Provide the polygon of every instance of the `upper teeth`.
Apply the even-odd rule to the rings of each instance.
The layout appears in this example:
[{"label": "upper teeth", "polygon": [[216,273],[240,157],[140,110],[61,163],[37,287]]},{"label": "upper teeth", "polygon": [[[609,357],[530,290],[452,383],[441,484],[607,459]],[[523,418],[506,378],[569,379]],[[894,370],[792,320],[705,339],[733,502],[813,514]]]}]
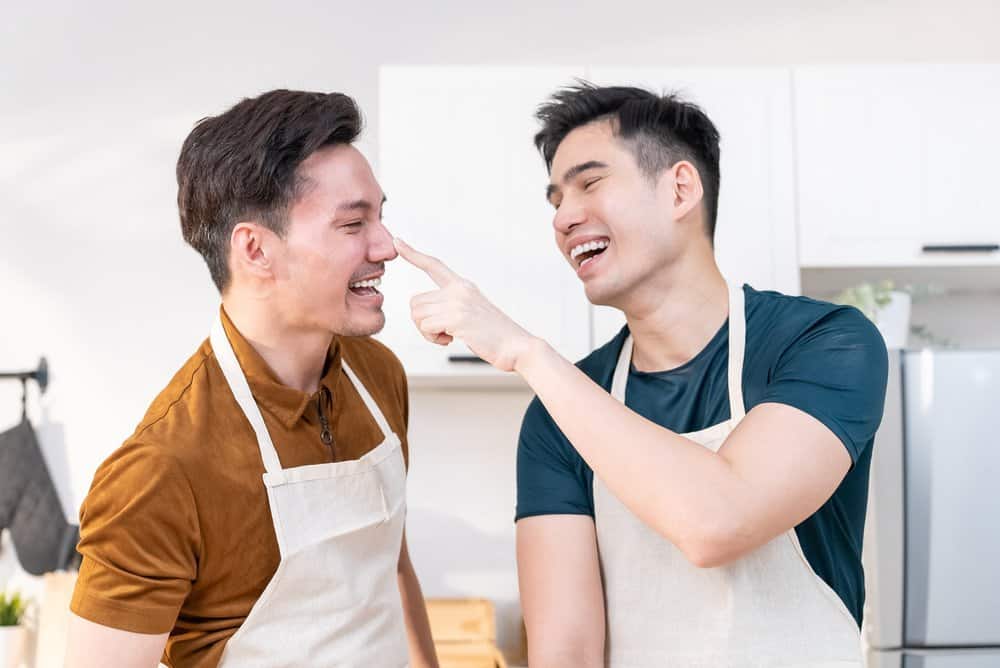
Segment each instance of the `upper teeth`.
[{"label": "upper teeth", "polygon": [[576,259],[582,253],[595,250],[607,248],[610,242],[606,240],[599,240],[597,241],[591,241],[573,247],[570,254],[572,259]]},{"label": "upper teeth", "polygon": [[370,279],[356,282],[349,284],[349,288],[353,288],[368,287],[377,288],[381,282],[380,278],[373,278],[375,279]]}]

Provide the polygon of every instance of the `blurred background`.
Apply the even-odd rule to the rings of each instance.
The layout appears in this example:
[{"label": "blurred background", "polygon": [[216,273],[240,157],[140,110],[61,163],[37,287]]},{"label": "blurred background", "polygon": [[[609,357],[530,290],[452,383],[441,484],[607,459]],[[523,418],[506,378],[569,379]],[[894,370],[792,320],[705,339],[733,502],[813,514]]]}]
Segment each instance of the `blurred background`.
[{"label": "blurred background", "polygon": [[[1000,135],[1000,5],[994,2],[902,0],[781,1],[457,2],[79,2],[55,1],[4,4],[0,31],[0,371],[34,370],[43,356],[51,373],[45,394],[30,380],[26,405],[66,516],[73,523],[97,465],[130,434],[150,402],[207,334],[219,300],[200,257],[182,243],[176,214],[174,166],[182,140],[197,120],[273,87],[345,92],[359,101],[368,123],[361,145],[389,197],[385,218],[389,228],[465,273],[516,318],[575,360],[608,339],[621,323],[616,313],[591,308],[553,246],[544,167],[531,144],[534,108],[552,91],[577,77],[679,91],[703,105],[721,130],[723,160],[717,253],[727,277],[755,286],[855,303],[877,321],[914,389],[894,375],[885,452],[873,479],[884,481],[883,514],[868,523],[889,536],[868,574],[883,573],[867,635],[877,660],[905,662],[906,648],[932,662],[934,647],[1000,647],[1000,611],[996,597],[1000,549],[995,523],[1000,504],[986,486],[1000,471],[989,406],[1000,385],[1000,203],[992,200]],[[409,544],[426,596],[488,598],[496,608],[496,642],[512,662],[523,661],[524,649],[514,558],[515,451],[520,420],[532,394],[516,378],[448,358],[468,351],[424,346],[405,315],[409,295],[426,287],[425,279],[394,262],[383,283],[389,325],[381,336],[405,362],[411,381]],[[0,556],[0,583],[39,593],[45,587],[22,571],[8,546]],[[21,384],[0,381],[0,431],[21,420]],[[977,443],[948,458],[976,464],[932,484],[933,452],[949,452],[954,442]],[[933,582],[965,572],[961,603],[946,602]],[[926,666],[1000,666],[1000,653],[971,661]],[[925,555],[921,575],[902,568],[911,552]],[[917,418],[927,443],[915,444],[904,420]],[[934,420],[942,412],[969,431],[960,436]],[[919,500],[908,497],[907,479],[925,481]],[[953,526],[940,553],[933,537]],[[935,636],[944,617],[954,622]],[[920,618],[922,632],[905,625]]]}]

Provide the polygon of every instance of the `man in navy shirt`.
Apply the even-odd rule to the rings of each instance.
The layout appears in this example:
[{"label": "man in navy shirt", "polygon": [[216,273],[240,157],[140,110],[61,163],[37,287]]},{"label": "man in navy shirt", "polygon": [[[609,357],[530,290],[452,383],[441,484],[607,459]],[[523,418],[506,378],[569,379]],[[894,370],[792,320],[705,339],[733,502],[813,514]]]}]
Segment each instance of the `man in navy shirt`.
[{"label": "man in navy shirt", "polygon": [[518,451],[518,563],[531,666],[642,666],[861,666],[859,627],[864,593],[860,556],[873,437],[881,419],[887,375],[887,353],[878,331],[855,309],[726,283],[714,260],[713,243],[719,188],[719,135],[702,110],[673,96],[624,87],[597,88],[586,84],[558,92],[538,113],[543,126],[535,140],[548,166],[557,246],[580,279],[590,301],[623,310],[628,324],[617,336],[574,366],[511,320],[441,262],[397,242],[401,255],[430,273],[441,289],[413,298],[413,319],[427,339],[443,345],[457,337],[494,366],[521,374],[537,394],[524,417]]}]

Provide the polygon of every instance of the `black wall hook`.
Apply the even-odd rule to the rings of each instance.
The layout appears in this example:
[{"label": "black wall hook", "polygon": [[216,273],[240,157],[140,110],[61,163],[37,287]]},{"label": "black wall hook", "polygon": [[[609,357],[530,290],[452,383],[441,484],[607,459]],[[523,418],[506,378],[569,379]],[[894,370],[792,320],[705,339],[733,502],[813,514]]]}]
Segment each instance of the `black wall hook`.
[{"label": "black wall hook", "polygon": [[0,372],[0,379],[9,379],[20,380],[22,387],[22,420],[27,420],[27,415],[26,407],[27,399],[27,380],[34,380],[38,385],[42,394],[46,391],[49,381],[49,371],[46,359],[42,357],[39,362],[38,366],[35,370],[14,372]]}]

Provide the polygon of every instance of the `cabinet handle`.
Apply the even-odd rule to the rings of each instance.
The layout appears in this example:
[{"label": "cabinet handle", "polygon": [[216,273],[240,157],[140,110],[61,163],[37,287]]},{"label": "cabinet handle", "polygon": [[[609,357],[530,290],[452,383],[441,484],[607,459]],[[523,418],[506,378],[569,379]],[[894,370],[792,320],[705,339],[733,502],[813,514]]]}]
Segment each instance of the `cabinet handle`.
[{"label": "cabinet handle", "polygon": [[922,250],[929,253],[940,252],[982,253],[988,253],[1000,250],[1000,244],[932,244],[922,246]]},{"label": "cabinet handle", "polygon": [[462,363],[476,363],[487,364],[487,362],[481,358],[475,355],[449,355],[448,358],[449,362]]}]

